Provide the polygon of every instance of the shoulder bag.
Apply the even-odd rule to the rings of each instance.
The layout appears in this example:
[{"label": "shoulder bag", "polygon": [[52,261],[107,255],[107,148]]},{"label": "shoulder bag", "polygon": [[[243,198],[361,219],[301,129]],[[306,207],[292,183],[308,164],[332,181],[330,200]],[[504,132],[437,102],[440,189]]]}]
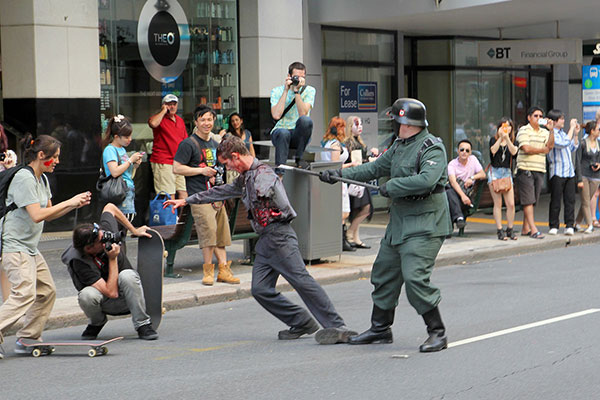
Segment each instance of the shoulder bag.
[{"label": "shoulder bag", "polygon": [[[96,188],[99,193],[99,198],[101,202],[108,203],[112,203],[116,205],[122,204],[126,197],[128,188],[127,185],[122,176],[115,177],[105,172],[102,164],[100,171],[100,175],[96,184]],[[117,150],[115,149],[118,165],[121,165],[120,158]]]}]

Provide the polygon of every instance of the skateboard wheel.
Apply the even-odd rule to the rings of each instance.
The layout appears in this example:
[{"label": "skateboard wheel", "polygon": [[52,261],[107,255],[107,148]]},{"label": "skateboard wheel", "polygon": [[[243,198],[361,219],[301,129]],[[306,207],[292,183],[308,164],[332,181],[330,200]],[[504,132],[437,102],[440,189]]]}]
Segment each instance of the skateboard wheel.
[{"label": "skateboard wheel", "polygon": [[103,346],[101,347],[102,355],[104,355],[108,354],[108,348],[105,346]]},{"label": "skateboard wheel", "polygon": [[42,353],[40,349],[36,348],[31,352],[32,356],[38,358],[36,357],[40,357]]},{"label": "skateboard wheel", "polygon": [[56,348],[55,350],[55,347],[51,346],[53,347],[50,347],[50,354],[55,352]]},{"label": "skateboard wheel", "polygon": [[97,351],[94,349],[90,349],[88,352],[88,356],[91,357],[95,357],[97,355]]},{"label": "skateboard wheel", "polygon": [[167,258],[168,256],[168,251],[165,250],[163,254],[163,258]]}]

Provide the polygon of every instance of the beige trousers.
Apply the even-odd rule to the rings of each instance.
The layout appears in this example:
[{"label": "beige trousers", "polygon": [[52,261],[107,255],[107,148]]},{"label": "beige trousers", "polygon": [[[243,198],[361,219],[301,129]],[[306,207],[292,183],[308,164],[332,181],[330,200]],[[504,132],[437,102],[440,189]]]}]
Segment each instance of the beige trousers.
[{"label": "beige trousers", "polygon": [[41,254],[33,256],[20,252],[14,253],[3,253],[2,258],[2,267],[6,274],[11,288],[9,297],[0,307],[0,333],[18,321],[21,317],[25,316],[22,328],[17,333],[17,338],[24,338],[39,339],[49,317],[56,298],[55,286],[49,268]]},{"label": "beige trousers", "polygon": [[591,214],[590,201],[595,192],[599,185],[599,183],[586,179],[588,178],[582,177],[583,187],[580,192],[581,200],[580,208],[576,219],[577,223],[581,222],[582,218],[583,218],[588,226],[591,226],[593,221],[593,217]]}]

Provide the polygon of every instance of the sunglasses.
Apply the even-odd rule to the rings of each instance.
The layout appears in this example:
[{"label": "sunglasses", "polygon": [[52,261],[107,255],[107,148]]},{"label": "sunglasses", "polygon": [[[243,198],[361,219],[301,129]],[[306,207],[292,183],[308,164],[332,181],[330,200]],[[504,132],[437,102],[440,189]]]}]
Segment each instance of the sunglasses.
[{"label": "sunglasses", "polygon": [[471,151],[470,149],[466,148],[461,148],[460,147],[459,152],[465,152],[470,153]]},{"label": "sunglasses", "polygon": [[537,118],[542,118],[543,116],[543,114],[533,114],[532,117]]}]

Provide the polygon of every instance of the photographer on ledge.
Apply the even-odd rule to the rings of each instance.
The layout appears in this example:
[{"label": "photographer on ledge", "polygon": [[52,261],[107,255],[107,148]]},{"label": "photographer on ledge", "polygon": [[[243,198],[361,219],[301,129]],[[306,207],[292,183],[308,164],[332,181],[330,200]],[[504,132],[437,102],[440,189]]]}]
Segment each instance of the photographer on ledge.
[{"label": "photographer on ledge", "polygon": [[[306,85],[306,66],[300,62],[294,62],[288,68],[288,74],[283,85],[272,89],[270,98],[272,118],[277,121],[274,128],[271,132],[271,140],[276,150],[275,159],[276,166],[281,164],[285,166],[290,148],[295,149],[295,163],[298,168],[307,168],[308,164],[302,158],[305,149],[311,139],[313,123],[309,115],[313,106],[316,91],[314,87]],[[276,169],[277,174],[282,175],[282,170]]]},{"label": "photographer on ledge", "polygon": [[150,318],[147,313],[140,277],[132,267],[125,253],[121,253],[121,237],[118,227],[119,223],[129,230],[133,235],[151,237],[146,226],[135,228],[114,204],[109,203],[104,207],[99,224],[81,224],[73,231],[73,242],[62,255],[62,260],[67,266],[75,287],[79,292],[78,297],[79,305],[89,319],[89,323],[82,335],[82,340],[94,340],[107,322],[107,315],[121,315],[132,314],[132,321],[140,339],[153,340],[158,339],[158,334],[152,327]]}]

